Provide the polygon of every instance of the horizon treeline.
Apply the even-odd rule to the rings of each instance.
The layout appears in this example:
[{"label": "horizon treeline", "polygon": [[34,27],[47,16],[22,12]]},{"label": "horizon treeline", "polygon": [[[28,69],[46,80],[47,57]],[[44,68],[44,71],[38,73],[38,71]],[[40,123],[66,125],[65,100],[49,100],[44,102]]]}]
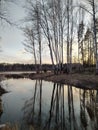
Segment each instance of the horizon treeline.
[{"label": "horizon treeline", "polygon": [[[8,63],[0,63],[0,72],[11,71],[18,71],[16,72],[20,71],[24,71],[22,72],[27,71],[33,71],[39,73],[40,65],[41,64],[34,65],[36,64],[24,64],[16,63],[12,64]],[[90,65],[90,66],[87,64],[81,65],[83,64],[77,63],[72,63],[72,71],[73,73],[78,72],[86,72],[84,71],[88,72],[92,72],[96,71],[94,70],[95,66],[95,64]],[[57,74],[59,74],[60,71],[58,70],[53,70],[52,64],[42,64],[42,70],[41,71],[45,73],[48,72],[53,72],[53,71]],[[67,63],[63,64],[63,73],[68,73],[67,70],[67,64],[65,64]],[[55,67],[56,69],[56,64]]]}]

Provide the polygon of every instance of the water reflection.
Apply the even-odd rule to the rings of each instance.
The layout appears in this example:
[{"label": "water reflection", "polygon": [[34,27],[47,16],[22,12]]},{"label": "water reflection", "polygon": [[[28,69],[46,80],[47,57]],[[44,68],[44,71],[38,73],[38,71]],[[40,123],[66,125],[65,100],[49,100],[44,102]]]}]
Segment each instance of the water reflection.
[{"label": "water reflection", "polygon": [[42,114],[42,80],[36,80],[35,84],[34,93],[33,97],[29,100],[25,102],[24,109],[23,107],[24,115],[24,121],[25,119],[27,123],[28,121],[28,123],[34,125],[38,125],[41,129]]},{"label": "water reflection", "polygon": [[3,112],[2,104],[1,95],[0,98],[0,118]]},{"label": "water reflection", "polygon": [[1,103],[1,109],[3,106],[3,111],[0,111],[1,115],[0,120],[1,118],[1,123],[11,122],[12,123],[20,123],[21,127],[20,128],[24,130],[28,130],[29,126],[32,125],[32,127],[36,130],[98,130],[98,90],[88,90],[80,89],[73,87],[69,85],[60,84],[42,81],[42,80],[19,79],[10,79],[3,82],[3,86],[7,91],[11,92],[4,95],[1,98],[2,102]]},{"label": "water reflection", "polygon": [[44,105],[43,98],[43,91],[42,80],[36,80],[35,87],[34,91],[33,96],[30,100],[26,101],[23,109],[24,113],[24,120],[29,123],[28,124],[32,125],[35,130],[98,130],[98,91],[94,90],[88,90],[78,89],[74,87],[70,86],[64,86],[63,84],[59,84],[55,83],[54,82],[51,95],[50,104],[47,106],[43,107]]}]

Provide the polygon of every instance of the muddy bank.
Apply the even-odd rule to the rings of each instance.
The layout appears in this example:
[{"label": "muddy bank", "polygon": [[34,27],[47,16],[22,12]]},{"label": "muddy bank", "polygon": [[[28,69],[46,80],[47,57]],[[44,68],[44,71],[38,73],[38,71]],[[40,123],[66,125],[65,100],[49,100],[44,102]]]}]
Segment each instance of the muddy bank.
[{"label": "muddy bank", "polygon": [[48,81],[52,81],[52,82],[65,84],[73,86],[80,88],[89,89],[98,89],[98,76],[97,75],[93,75],[92,73],[92,75],[82,74],[67,74],[69,75],[65,74],[61,74],[57,75],[52,74],[42,75],[44,74],[40,75],[36,75],[33,77],[32,75],[31,79],[35,79],[35,77],[39,79],[42,79]]},{"label": "muddy bank", "polygon": [[65,84],[78,87],[80,88],[89,89],[98,89],[98,76],[93,74],[60,74],[56,75],[52,73],[46,73],[38,74],[32,73],[34,74],[30,73],[32,74],[21,73],[23,74],[12,74],[0,75],[3,76],[5,78],[29,78],[33,80],[36,79],[41,79],[47,81],[52,81],[52,82]]},{"label": "muddy bank", "polygon": [[[0,86],[0,118],[3,112],[2,103],[2,101],[1,96],[6,93],[8,92]],[[0,128],[0,130],[1,130],[1,129]]]},{"label": "muddy bank", "polygon": [[0,86],[0,96],[5,93],[7,93],[7,91]]}]

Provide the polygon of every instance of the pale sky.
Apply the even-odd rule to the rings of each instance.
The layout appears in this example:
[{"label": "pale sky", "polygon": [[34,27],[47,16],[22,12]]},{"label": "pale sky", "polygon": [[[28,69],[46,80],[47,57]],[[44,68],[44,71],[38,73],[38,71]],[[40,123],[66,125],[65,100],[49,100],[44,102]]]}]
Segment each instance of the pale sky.
[{"label": "pale sky", "polygon": [[[33,59],[31,54],[25,51],[23,43],[25,39],[25,37],[22,30],[18,29],[17,27],[8,25],[9,24],[4,23],[4,21],[0,21],[0,44],[2,52],[0,52],[0,63],[4,62],[9,63],[33,63]],[[12,22],[18,25],[19,26],[21,26],[23,24],[23,20],[26,15],[25,15],[26,13],[24,8],[23,7],[25,3],[24,1],[26,0],[19,0],[15,2],[17,3],[9,3],[7,10],[7,18]],[[45,49],[43,54],[45,61],[44,59],[44,63],[46,63],[50,62],[50,57],[48,53],[46,52],[49,50]],[[18,2],[19,1],[19,4],[18,3]],[[6,9],[6,6],[5,7]]]},{"label": "pale sky", "polygon": [[1,32],[0,33],[1,38],[0,43],[2,51],[0,55],[0,62],[6,62],[4,61],[9,62],[13,62],[11,63],[16,62],[24,62],[24,63],[30,60],[31,60],[31,56],[28,52],[28,55],[24,49],[24,45],[23,47],[22,43],[24,39],[23,32],[15,28],[11,27],[4,27],[3,31]]},{"label": "pale sky", "polygon": [[[32,58],[33,60],[32,55],[25,51],[24,46],[22,43],[24,42],[25,38],[25,37],[22,30],[21,30],[14,26],[9,26],[11,25],[6,24],[2,21],[0,21],[0,44],[2,52],[0,52],[0,63],[4,62],[9,63],[33,63]],[[22,0],[17,0],[16,3],[15,5],[15,3],[11,3],[6,6],[3,7],[5,7],[7,11],[7,15],[8,19],[12,20],[10,21],[18,25],[19,26],[21,26],[23,24],[22,21],[26,15],[25,15],[26,13],[24,8],[23,7],[24,3],[25,4],[24,0],[20,1]],[[50,50],[46,49],[45,49],[43,53],[44,61],[44,63],[51,63],[50,58],[50,56],[48,52]]]},{"label": "pale sky", "polygon": [[[18,27],[8,25],[8,24],[3,23],[3,21],[1,21],[0,26],[0,37],[1,37],[0,41],[0,45],[2,50],[2,52],[0,52],[0,62],[6,62],[13,63],[17,62],[22,63],[27,63],[32,61],[32,55],[31,55],[24,50],[24,47],[22,43],[23,42],[25,38],[22,31],[18,29],[16,28]],[[22,7],[22,3],[19,5],[18,5],[14,3],[10,3],[9,6],[7,13],[7,17],[12,21],[10,22],[15,22],[15,24],[19,24],[22,22],[18,22],[25,17],[25,13],[23,8]]]}]

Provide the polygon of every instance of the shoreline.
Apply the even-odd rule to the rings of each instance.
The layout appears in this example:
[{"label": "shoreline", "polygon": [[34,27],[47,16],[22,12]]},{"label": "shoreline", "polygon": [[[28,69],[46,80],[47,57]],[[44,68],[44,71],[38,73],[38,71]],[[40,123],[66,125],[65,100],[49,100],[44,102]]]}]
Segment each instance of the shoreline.
[{"label": "shoreline", "polygon": [[27,73],[17,74],[0,74],[1,79],[12,78],[29,78],[33,80],[39,79],[52,82],[56,83],[60,83],[62,84],[74,86],[79,88],[88,89],[98,89],[98,75],[90,74],[81,74],[77,73],[73,74],[61,74],[55,75],[54,73],[50,72],[49,73],[45,73],[39,74],[32,73],[26,74]]}]

